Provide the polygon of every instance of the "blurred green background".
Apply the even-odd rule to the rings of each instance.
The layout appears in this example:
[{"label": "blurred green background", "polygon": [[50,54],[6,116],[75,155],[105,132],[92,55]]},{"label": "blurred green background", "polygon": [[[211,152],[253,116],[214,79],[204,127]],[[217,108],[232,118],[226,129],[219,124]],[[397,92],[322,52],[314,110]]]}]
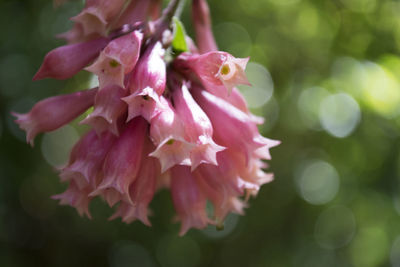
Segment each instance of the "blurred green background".
[{"label": "blurred green background", "polygon": [[[59,183],[55,168],[65,161],[70,147],[86,129],[76,122],[52,133],[39,136],[33,149],[24,143],[25,135],[13,122],[10,111],[27,112],[35,102],[49,96],[88,88],[92,80],[86,72],[68,81],[43,80],[35,82],[31,81],[46,52],[64,43],[53,36],[70,28],[69,17],[78,13],[82,6],[82,1],[72,1],[55,10],[50,0],[0,0],[0,262],[0,266],[107,266],[114,267],[137,266],[189,266],[328,266],[400,266],[400,139],[400,1],[382,0],[231,0],[210,1],[214,30],[220,48],[238,57],[252,56],[247,72],[254,87],[241,87],[254,113],[265,116],[267,122],[259,128],[265,136],[283,141],[282,145],[272,150],[271,171],[275,172],[275,181],[262,187],[258,197],[250,200],[245,216],[228,216],[223,232],[211,227],[203,231],[193,230],[183,237],[177,237],[179,224],[172,224],[173,208],[167,191],[159,192],[151,205],[154,214],[151,219],[153,227],[149,228],[138,222],[129,225],[106,219],[113,213],[101,200],[95,200],[91,207],[93,219],[81,218],[73,208],[59,205],[49,196],[62,192],[67,185]],[[188,33],[192,33],[187,2],[183,17]]]}]

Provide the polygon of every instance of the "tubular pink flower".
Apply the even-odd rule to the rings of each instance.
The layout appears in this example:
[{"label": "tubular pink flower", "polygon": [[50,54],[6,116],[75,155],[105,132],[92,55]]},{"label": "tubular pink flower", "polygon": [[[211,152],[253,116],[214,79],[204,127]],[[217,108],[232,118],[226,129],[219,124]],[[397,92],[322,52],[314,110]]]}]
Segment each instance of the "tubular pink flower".
[{"label": "tubular pink flower", "polygon": [[207,116],[194,100],[190,94],[186,85],[182,84],[181,88],[176,88],[173,92],[173,99],[176,111],[184,126],[185,134],[185,139],[189,142],[195,144],[195,145],[190,153],[191,165],[192,172],[200,163],[205,163],[217,165],[216,153],[225,149],[225,148],[218,145],[212,140],[213,130],[210,120]]},{"label": "tubular pink flower", "polygon": [[32,80],[38,80],[46,78],[63,79],[69,78],[76,74],[97,57],[100,51],[106,46],[109,41],[107,38],[100,38],[93,40],[59,47],[51,51],[46,55],[40,68]]},{"label": "tubular pink flower", "polygon": [[143,37],[143,33],[139,31],[135,31],[131,33],[113,40],[105,48],[100,54],[99,58],[91,65],[84,69],[97,75],[99,79],[100,89],[109,85],[117,85],[124,88],[124,75],[132,71],[138,60],[140,52],[140,48]]},{"label": "tubular pink flower", "polygon": [[104,195],[107,201],[108,196],[112,196],[108,202],[111,207],[119,200],[123,199],[131,203],[133,202],[130,198],[129,189],[130,185],[134,182],[137,177],[142,159],[142,152],[145,135],[147,134],[147,130],[148,124],[141,118],[137,118],[128,123],[125,128],[108,153],[103,165],[103,170],[104,178],[95,191],[90,194],[91,196],[100,195]]},{"label": "tubular pink flower", "polygon": [[213,204],[214,208],[214,216],[218,224],[221,224],[226,216],[230,212],[234,212],[239,214],[243,214],[244,204],[239,204],[242,202],[237,198],[243,194],[239,184],[240,177],[235,173],[230,170],[224,173],[224,169],[219,166],[205,165],[207,164],[199,166],[194,173],[196,176],[200,189]]},{"label": "tubular pink flower", "polygon": [[151,87],[159,96],[164,92],[166,81],[166,65],[164,60],[165,50],[160,42],[156,42],[147,49],[144,54],[139,61],[131,77],[129,87],[131,93],[135,92],[143,89],[147,87]]},{"label": "tubular pink flower", "polygon": [[120,27],[125,24],[129,24],[133,25],[137,22],[144,21],[147,19],[148,15],[149,6],[151,1],[149,0],[132,0],[125,9],[115,24],[116,28]]},{"label": "tubular pink flower", "polygon": [[68,165],[60,170],[60,175],[61,181],[74,181],[79,190],[90,186],[92,192],[95,189],[99,181],[102,177],[101,169],[105,158],[109,150],[115,141],[115,137],[109,133],[105,133],[99,136],[92,130],[79,140],[79,141],[72,149]]},{"label": "tubular pink flower", "polygon": [[163,58],[165,51],[162,47],[161,43],[158,42],[149,47],[139,61],[131,77],[129,85],[130,91],[132,94],[123,99],[128,105],[128,121],[140,115],[144,117],[148,122],[160,112],[160,101],[159,96],[161,96],[165,90],[166,78],[166,66]]},{"label": "tubular pink flower", "polygon": [[119,14],[126,0],[115,0],[111,1],[107,0],[88,0],[86,3],[85,8],[76,16],[72,18],[73,21],[78,23],[82,25],[84,35],[89,35],[95,33],[106,36],[108,24]]},{"label": "tubular pink flower", "polygon": [[192,15],[193,23],[195,31],[196,40],[201,54],[212,51],[218,50],[211,28],[211,21],[209,8],[206,0],[194,0],[192,3]]},{"label": "tubular pink flower", "polygon": [[91,201],[92,197],[88,196],[88,194],[90,191],[90,187],[85,188],[81,189],[72,181],[69,185],[68,189],[64,192],[61,194],[52,196],[52,199],[60,200],[60,204],[63,205],[69,205],[76,208],[78,212],[81,216],[86,215],[90,218],[91,218],[91,216],[88,207],[90,201]]},{"label": "tubular pink flower", "polygon": [[88,36],[84,36],[82,25],[81,25],[78,23],[74,23],[73,27],[69,30],[63,33],[55,35],[57,36],[55,37],[59,39],[63,39],[69,44],[73,44],[88,41],[86,40],[96,39],[94,38],[89,38],[92,37],[96,37],[98,38],[100,36],[92,35]]},{"label": "tubular pink flower", "polygon": [[256,149],[263,147],[272,147],[275,143],[275,142],[261,136],[258,132],[256,125],[248,115],[227,102],[203,90],[194,90],[194,95],[196,100],[210,118],[214,128],[215,138],[218,143],[224,146],[237,151],[246,155],[247,162],[252,156]]},{"label": "tubular pink flower", "polygon": [[16,124],[17,122],[22,130],[26,131],[27,135],[26,139],[29,144],[33,145],[33,141],[36,135],[43,132],[49,132],[55,130],[68,123],[77,117],[90,107],[93,105],[95,96],[98,90],[96,87],[95,89],[81,91],[71,94],[52,97],[43,100],[34,105],[30,112],[23,114],[13,113],[13,115],[17,117]]},{"label": "tubular pink flower", "polygon": [[[58,36],[67,40],[69,44],[49,51],[33,80],[46,78],[67,79],[84,69],[98,76],[100,87],[73,94],[53,97],[38,102],[28,114],[14,114],[20,127],[27,132],[27,141],[33,144],[33,139],[38,133],[54,130],[71,121],[93,105],[93,110],[80,124],[88,124],[91,129],[73,146],[68,163],[58,169],[61,182],[69,183],[66,191],[52,198],[76,208],[80,214],[90,217],[89,204],[93,197],[99,196],[111,206],[118,205],[110,219],[120,217],[123,222],[129,223],[138,220],[149,226],[149,205],[157,189],[169,188],[178,219],[181,223],[180,235],[184,234],[191,228],[205,228],[209,223],[221,227],[225,218],[230,212],[242,214],[249,197],[256,195],[263,184],[272,181],[273,175],[264,171],[269,166],[263,161],[271,159],[270,148],[281,143],[261,136],[256,126],[264,120],[251,114],[244,98],[235,85],[249,83],[244,72],[249,58],[236,58],[225,52],[218,51],[211,29],[210,13],[206,0],[193,0],[192,13],[197,44],[190,37],[180,33],[172,36],[172,20],[182,2],[178,0],[170,0],[166,9],[161,12],[162,0],[86,0],[84,9],[72,19],[74,24],[71,30]],[[214,207],[214,214],[208,216],[206,210],[207,199]],[[186,39],[186,45],[181,47],[179,40]],[[175,54],[169,51],[182,52]]]},{"label": "tubular pink flower", "polygon": [[157,147],[149,156],[158,158],[161,164],[161,171],[162,173],[174,165],[185,165],[190,166],[192,162],[190,156],[195,145],[185,140],[184,135],[185,135],[182,123],[171,105],[164,97],[160,97],[162,110],[160,113],[151,120],[150,133],[150,138]]},{"label": "tubular pink flower", "polygon": [[141,220],[146,225],[150,226],[151,224],[148,218],[148,206],[152,199],[156,190],[157,178],[160,174],[160,165],[157,159],[149,157],[147,157],[148,153],[154,149],[154,147],[148,138],[145,143],[145,147],[143,150],[143,160],[137,178],[131,186],[129,192],[133,204],[126,202],[122,202],[115,213],[110,219],[114,219],[121,216],[123,222],[130,223],[137,219]]},{"label": "tubular pink flower", "polygon": [[182,236],[192,227],[200,229],[206,227],[208,223],[212,223],[210,219],[208,219],[205,208],[206,206],[206,198],[199,188],[195,178],[192,173],[189,167],[185,166],[178,166],[173,167],[171,170],[171,192],[173,203],[179,219],[181,222],[181,229],[179,234]]},{"label": "tubular pink flower", "polygon": [[118,119],[127,111],[127,106],[125,102],[120,99],[127,95],[127,90],[117,85],[109,85],[100,90],[97,94],[95,98],[94,104],[94,108],[93,112],[88,115],[80,124],[84,124],[91,125],[94,130],[99,134],[103,132],[108,131],[112,133],[117,136],[119,135],[118,124],[117,126]]},{"label": "tubular pink flower", "polygon": [[199,55],[194,55],[182,54],[176,62],[177,68],[189,69],[195,72],[207,89],[214,86],[224,86],[230,93],[234,87],[239,84],[250,85],[249,81],[248,81],[244,71],[248,62],[249,58],[236,58],[226,52],[214,51]]}]

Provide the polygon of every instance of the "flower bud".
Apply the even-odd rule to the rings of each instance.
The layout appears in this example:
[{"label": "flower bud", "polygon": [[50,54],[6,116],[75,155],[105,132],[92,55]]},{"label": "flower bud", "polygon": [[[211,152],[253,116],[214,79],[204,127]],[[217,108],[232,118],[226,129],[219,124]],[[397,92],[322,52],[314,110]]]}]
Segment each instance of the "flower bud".
[{"label": "flower bud", "polygon": [[43,132],[49,132],[57,129],[73,120],[93,105],[95,96],[98,90],[96,87],[95,89],[85,90],[70,94],[51,97],[36,103],[29,113],[22,114],[14,113],[12,114],[17,117],[16,124],[17,122],[22,130],[26,131],[27,135],[26,140],[33,145],[33,141],[36,135]]},{"label": "flower bud", "polygon": [[32,80],[38,80],[46,78],[63,79],[70,78],[81,70],[98,56],[100,51],[106,46],[109,41],[107,38],[99,38],[97,39],[80,43],[67,45],[59,47],[51,51],[46,55],[40,68]]}]

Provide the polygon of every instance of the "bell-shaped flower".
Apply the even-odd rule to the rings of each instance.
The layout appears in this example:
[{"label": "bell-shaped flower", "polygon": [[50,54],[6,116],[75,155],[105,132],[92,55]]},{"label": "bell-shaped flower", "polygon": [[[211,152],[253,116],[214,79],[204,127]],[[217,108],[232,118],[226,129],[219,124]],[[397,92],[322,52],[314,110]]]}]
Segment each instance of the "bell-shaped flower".
[{"label": "bell-shaped flower", "polygon": [[195,33],[197,45],[201,54],[212,51],[218,50],[212,31],[211,26],[211,21],[209,8],[206,0],[193,0],[192,5],[192,16]]},{"label": "bell-shaped flower", "polygon": [[161,96],[165,90],[166,78],[166,66],[163,59],[165,51],[160,42],[158,42],[146,49],[144,55],[142,56],[133,72],[129,82],[129,86],[131,94],[123,99],[128,105],[128,121],[138,116],[143,116],[148,122],[160,112],[160,101],[159,96]]},{"label": "bell-shaped flower", "polygon": [[82,189],[90,186],[92,192],[95,189],[99,181],[102,177],[102,166],[105,158],[112,145],[114,144],[116,137],[109,133],[105,133],[99,136],[93,129],[78,141],[72,149],[69,162],[66,167],[61,169],[60,174],[61,181],[74,181],[78,188]]},{"label": "bell-shaped flower", "polygon": [[244,204],[240,205],[241,201],[237,198],[243,194],[243,192],[239,183],[240,178],[236,172],[231,170],[235,170],[234,165],[228,172],[224,172],[225,170],[219,166],[205,164],[200,166],[195,170],[194,174],[196,177],[200,188],[204,195],[213,203],[214,209],[214,214],[217,224],[221,224],[228,213],[232,212],[242,214],[243,210]]},{"label": "bell-shaped flower", "polygon": [[198,105],[191,95],[185,83],[181,87],[177,87],[173,90],[172,97],[176,112],[184,126],[185,138],[188,142],[195,144],[190,154],[192,172],[200,163],[205,163],[217,165],[216,156],[217,152],[224,150],[224,148],[216,144],[212,139],[213,129],[210,120],[204,112]]},{"label": "bell-shaped flower", "polygon": [[256,150],[262,147],[270,147],[271,143],[269,139],[262,137],[259,133],[256,125],[248,115],[222,99],[215,96],[203,90],[194,90],[193,93],[197,102],[210,118],[214,129],[214,135],[216,142],[235,151],[239,151],[245,155],[247,162],[253,155]]},{"label": "bell-shaped flower", "polygon": [[150,226],[151,224],[148,218],[149,211],[148,210],[148,206],[153,198],[156,189],[157,179],[160,174],[160,165],[157,159],[147,156],[154,148],[154,146],[148,138],[147,138],[143,152],[143,157],[140,170],[135,181],[130,187],[130,198],[133,204],[125,201],[121,202],[116,212],[110,219],[113,219],[117,217],[121,217],[123,222],[130,223],[137,219],[141,220],[146,225]]},{"label": "bell-shaped flower", "polygon": [[87,41],[88,40],[95,39],[97,36],[97,38],[100,36],[92,35],[88,36],[84,36],[82,25],[81,25],[78,23],[74,23],[74,24],[71,29],[63,33],[55,35],[57,36],[55,37],[59,39],[63,39],[69,44],[73,44]]},{"label": "bell-shaped flower", "polygon": [[66,79],[71,77],[77,73],[96,58],[109,41],[107,38],[99,38],[97,39],[80,43],[72,44],[59,47],[51,51],[46,55],[40,68],[32,80],[38,80],[46,78],[62,79]]},{"label": "bell-shaped flower", "polygon": [[124,88],[124,76],[133,70],[139,58],[141,44],[143,37],[143,33],[139,31],[133,31],[133,32],[113,40],[105,48],[100,54],[99,58],[91,65],[85,69],[97,75],[99,79],[99,85],[100,89],[109,85],[117,85]]},{"label": "bell-shaped flower", "polygon": [[193,55],[183,54],[176,60],[175,64],[178,69],[189,69],[195,72],[206,88],[223,85],[229,92],[238,84],[250,85],[244,71],[248,62],[249,58],[236,58],[226,52],[217,51],[213,51],[200,55]]},{"label": "bell-shaped flower", "polygon": [[33,145],[33,141],[36,135],[43,132],[49,132],[55,130],[68,123],[84,112],[90,107],[93,106],[96,93],[99,89],[95,88],[88,90],[81,91],[74,93],[65,95],[61,95],[48,98],[36,103],[29,113],[22,114],[12,113],[13,115],[17,117],[16,123],[18,123],[21,129],[27,132],[26,138],[27,142]]},{"label": "bell-shaped flower", "polygon": [[178,166],[173,167],[171,170],[171,193],[174,206],[181,224],[180,235],[183,235],[192,227],[200,229],[206,227],[208,223],[213,223],[207,216],[206,209],[206,198],[200,189],[193,174],[188,166]]},{"label": "bell-shaped flower", "polygon": [[127,95],[127,90],[117,85],[109,85],[99,91],[95,97],[94,108],[93,112],[88,115],[81,123],[91,125],[96,131],[99,134],[105,131],[109,131],[118,136],[119,134],[118,125],[117,123],[119,118],[124,115],[127,109],[127,106],[125,102],[120,99]]},{"label": "bell-shaped flower", "polygon": [[164,172],[171,167],[175,165],[185,165],[189,166],[192,164],[190,156],[195,144],[189,142],[185,140],[185,134],[183,125],[170,102],[162,96],[160,98],[160,108],[162,108],[161,112],[151,120],[150,133],[150,138],[157,147],[153,152],[148,155],[158,158],[161,164],[161,172]]},{"label": "bell-shaped flower", "polygon": [[147,131],[148,125],[144,119],[139,117],[134,120],[130,121],[119,137],[111,148],[106,157],[104,162],[102,171],[105,176],[95,191],[90,194],[91,196],[102,195],[107,200],[109,205],[112,206],[119,200],[124,200],[132,203],[129,192],[129,187],[136,179],[140,168],[142,157],[142,151],[145,138]]},{"label": "bell-shaped flower", "polygon": [[135,23],[145,21],[147,18],[149,14],[149,8],[151,4],[151,2],[155,2],[152,0],[132,0],[126,7],[119,18],[115,24],[116,28],[120,27],[126,24],[134,25]]},{"label": "bell-shaped flower", "polygon": [[88,194],[90,191],[90,187],[85,188],[81,189],[77,186],[75,182],[71,182],[68,187],[66,191],[58,195],[56,195],[52,196],[52,199],[59,200],[61,205],[69,205],[76,208],[78,212],[81,216],[86,215],[90,218],[92,217],[91,216],[88,207],[92,197],[88,196]]},{"label": "bell-shaped flower", "polygon": [[83,29],[84,35],[89,35],[95,33],[106,36],[108,26],[112,21],[120,12],[126,0],[115,0],[111,1],[107,0],[87,0],[85,7],[76,17],[70,18],[75,22],[81,24]]}]

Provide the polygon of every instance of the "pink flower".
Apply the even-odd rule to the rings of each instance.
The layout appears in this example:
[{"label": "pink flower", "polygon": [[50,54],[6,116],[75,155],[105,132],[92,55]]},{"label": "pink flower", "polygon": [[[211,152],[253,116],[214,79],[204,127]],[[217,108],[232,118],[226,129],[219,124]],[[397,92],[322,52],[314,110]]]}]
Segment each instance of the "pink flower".
[{"label": "pink flower", "polygon": [[147,131],[148,124],[141,118],[138,118],[129,122],[108,153],[104,161],[102,171],[104,176],[101,182],[96,189],[96,190],[91,193],[91,196],[102,195],[107,201],[110,206],[112,206],[121,199],[132,203],[129,192],[129,187],[135,180],[139,171],[142,158],[143,145]]},{"label": "pink flower", "polygon": [[[186,40],[188,51],[176,56],[170,51],[179,52],[171,38],[171,19],[179,4],[179,0],[171,0],[167,8],[161,13],[161,0],[108,1],[104,0],[87,0],[83,11],[72,19],[76,22],[73,28],[62,36],[71,44],[55,49],[48,54],[34,79],[51,78],[62,79],[69,78],[91,63],[86,69],[99,77],[99,88],[46,99],[38,102],[28,114],[15,114],[17,123],[27,132],[27,141],[33,144],[33,139],[38,133],[52,131],[71,121],[93,105],[93,109],[81,123],[89,125],[91,129],[73,146],[68,163],[58,169],[61,182],[68,183],[67,191],[52,197],[59,200],[60,204],[74,206],[81,215],[90,217],[89,204],[94,197],[101,197],[110,207],[117,206],[110,220],[120,217],[123,222],[129,223],[138,220],[150,227],[149,206],[157,190],[163,188],[170,190],[172,201],[181,225],[180,235],[185,234],[191,227],[201,229],[212,223],[220,228],[229,213],[243,214],[249,197],[257,195],[261,186],[273,180],[273,175],[264,171],[268,166],[263,160],[271,160],[270,149],[281,142],[262,137],[256,126],[264,121],[251,113],[244,98],[235,86],[239,84],[249,84],[244,71],[249,58],[236,58],[225,52],[218,51],[212,33],[208,7],[205,0],[194,0],[192,12],[196,44],[187,35],[180,39]],[[207,200],[214,206],[214,214],[207,214],[206,209]],[[146,21],[149,17],[156,21]]]},{"label": "pink flower", "polygon": [[138,219],[148,226],[152,225],[148,219],[148,206],[154,195],[156,188],[157,181],[160,171],[160,165],[156,158],[148,157],[149,152],[153,150],[154,146],[148,138],[145,141],[142,157],[143,161],[136,179],[131,185],[129,190],[130,198],[133,204],[123,201],[110,219],[113,219],[117,217],[121,217],[123,222],[130,223],[137,219]]},{"label": "pink flower", "polygon": [[164,172],[174,165],[182,165],[191,166],[191,161],[190,154],[195,145],[185,140],[185,132],[181,121],[175,111],[170,102],[163,97],[160,97],[162,109],[160,113],[151,120],[150,124],[150,138],[157,147],[150,155],[150,156],[158,158],[161,164],[161,172]]},{"label": "pink flower", "polygon": [[86,68],[86,70],[98,75],[99,81],[100,89],[109,85],[117,85],[124,88],[124,75],[132,71],[139,57],[141,43],[144,35],[139,31],[135,31],[131,33],[113,40],[104,48],[99,57],[93,64]]},{"label": "pink flower", "polygon": [[97,186],[99,181],[102,177],[102,166],[105,158],[112,145],[113,145],[116,139],[111,133],[105,133],[99,136],[92,130],[82,137],[72,149],[69,162],[66,166],[60,169],[60,177],[62,182],[73,181],[79,189],[90,187],[90,192],[94,190]]},{"label": "pink flower", "polygon": [[250,85],[244,72],[249,58],[236,58],[225,52],[213,51],[200,55],[182,55],[176,64],[178,68],[183,67],[194,71],[206,88],[211,88],[217,86],[223,86],[230,92],[238,84]]},{"label": "pink flower", "polygon": [[20,128],[27,132],[27,142],[33,144],[33,140],[38,133],[53,131],[68,123],[77,117],[93,105],[95,96],[98,89],[94,87],[94,89],[82,91],[76,93],[51,97],[43,100],[39,102],[33,107],[29,113],[23,114],[13,113],[17,118],[16,122],[19,124]]},{"label": "pink flower", "polygon": [[129,87],[132,94],[122,99],[128,104],[129,113],[128,111],[128,121],[140,115],[150,122],[152,118],[160,112],[160,101],[159,96],[161,96],[165,90],[166,78],[166,66],[163,59],[165,51],[159,41],[149,47],[138,63],[137,66],[133,72],[129,82]]},{"label": "pink flower", "polygon": [[210,117],[215,131],[215,137],[217,142],[224,146],[241,153],[246,156],[248,162],[258,148],[270,148],[277,145],[279,142],[262,137],[258,132],[256,125],[252,120],[252,118],[245,113],[223,100],[203,90],[195,90],[194,92],[195,99]]},{"label": "pink flower", "polygon": [[173,203],[179,219],[181,222],[181,226],[180,235],[184,235],[191,227],[202,229],[212,221],[207,216],[205,208],[206,206],[206,196],[201,191],[189,167],[185,166],[178,166],[173,167],[171,170],[171,192]]},{"label": "pink flower", "polygon": [[121,100],[127,94],[127,90],[117,85],[109,85],[102,89],[98,92],[95,98],[94,104],[94,108],[93,112],[88,115],[81,123],[91,125],[94,130],[99,134],[103,132],[108,131],[115,135],[119,135],[118,120],[126,113],[127,107],[126,103]]},{"label": "pink flower", "polygon": [[213,134],[213,129],[210,120],[204,112],[198,105],[192,97],[186,85],[182,84],[180,88],[175,88],[172,99],[173,99],[176,111],[184,126],[185,136],[184,135],[185,140],[193,144],[194,144],[193,148],[190,152],[191,168],[192,172],[199,165],[202,163],[217,165],[216,157],[216,153],[225,149],[225,148],[216,144],[212,138]]},{"label": "pink flower", "polygon": [[107,0],[87,0],[85,7],[78,15],[72,18],[72,20],[82,25],[83,31],[85,35],[89,35],[95,33],[97,33],[103,36],[106,36],[107,27],[110,22],[119,14],[126,0],[115,0],[111,1]]}]

